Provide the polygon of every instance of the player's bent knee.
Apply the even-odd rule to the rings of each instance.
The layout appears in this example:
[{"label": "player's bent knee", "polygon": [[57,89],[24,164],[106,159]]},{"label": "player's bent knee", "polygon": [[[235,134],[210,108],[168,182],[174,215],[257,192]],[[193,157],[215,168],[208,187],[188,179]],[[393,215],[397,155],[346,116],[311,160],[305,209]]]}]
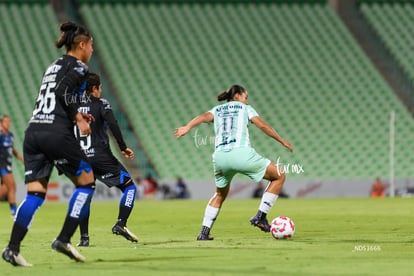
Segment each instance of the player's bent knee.
[{"label": "player's bent knee", "polygon": [[96,186],[95,182],[91,182],[93,183],[83,184],[79,184],[75,185],[77,189],[78,188],[86,188],[95,189],[96,187]]},{"label": "player's bent knee", "polygon": [[265,174],[263,178],[270,181],[279,181],[284,182],[286,175],[285,177],[285,173],[282,169],[281,171],[278,166],[272,163],[267,167]]}]

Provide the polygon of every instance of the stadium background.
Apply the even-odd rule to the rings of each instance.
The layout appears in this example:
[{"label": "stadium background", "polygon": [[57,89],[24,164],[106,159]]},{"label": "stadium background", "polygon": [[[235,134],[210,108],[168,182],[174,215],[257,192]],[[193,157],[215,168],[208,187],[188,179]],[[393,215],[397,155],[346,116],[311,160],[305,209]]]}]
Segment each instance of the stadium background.
[{"label": "stadium background", "polygon": [[[24,131],[34,103],[43,69],[63,52],[52,45],[59,35],[59,22],[72,20],[87,26],[93,33],[95,50],[90,69],[103,75],[103,97],[110,99],[129,146],[136,152],[137,158],[131,162],[125,162],[133,176],[142,178],[149,174],[158,179],[160,184],[173,185],[177,176],[182,176],[189,186],[193,198],[208,198],[214,190],[211,157],[214,139],[211,125],[200,126],[182,139],[176,140],[173,135],[174,128],[185,123],[194,116],[211,108],[216,102],[217,93],[236,83],[244,85],[250,93],[249,102],[279,133],[294,145],[293,154],[251,126],[252,145],[262,154],[289,167],[285,191],[293,197],[368,196],[370,187],[377,176],[389,183],[393,169],[396,188],[414,187],[413,167],[414,161],[414,88],[414,1],[362,0],[358,1],[312,0],[254,0],[113,1],[105,0],[53,1],[2,1],[0,5],[0,112],[11,116],[17,151],[21,152]],[[53,174],[49,200],[65,200],[71,186],[66,179]],[[241,176],[233,184],[231,197],[248,197],[256,186]],[[23,197],[23,166],[14,160],[14,173],[18,187],[18,199]],[[106,199],[117,198],[116,192],[102,189],[97,198]],[[390,129],[395,129],[393,162],[390,166]],[[395,125],[390,125],[391,112],[395,112]]]}]

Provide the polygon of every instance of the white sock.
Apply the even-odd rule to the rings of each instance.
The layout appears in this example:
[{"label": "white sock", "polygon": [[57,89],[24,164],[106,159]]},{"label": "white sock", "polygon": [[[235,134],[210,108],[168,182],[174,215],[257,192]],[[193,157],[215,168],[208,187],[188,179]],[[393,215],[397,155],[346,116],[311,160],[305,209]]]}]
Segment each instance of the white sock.
[{"label": "white sock", "polygon": [[260,211],[267,214],[276,201],[278,197],[278,195],[272,193],[266,192],[265,192],[262,197],[261,202],[259,208]]},{"label": "white sock", "polygon": [[206,208],[202,225],[207,227],[210,228],[211,228],[214,222],[217,217],[220,210],[220,208],[216,208],[209,205],[208,204]]}]

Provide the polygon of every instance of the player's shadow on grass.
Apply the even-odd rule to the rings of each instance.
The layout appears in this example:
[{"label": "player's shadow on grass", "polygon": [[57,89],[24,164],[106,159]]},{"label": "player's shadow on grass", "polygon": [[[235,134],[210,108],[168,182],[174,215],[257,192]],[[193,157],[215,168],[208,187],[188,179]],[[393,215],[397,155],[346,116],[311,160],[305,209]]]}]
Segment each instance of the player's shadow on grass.
[{"label": "player's shadow on grass", "polygon": [[[188,243],[193,241],[191,240],[165,240],[167,241],[162,241],[146,242],[140,242],[141,245],[159,245],[175,243]],[[195,238],[194,241],[196,240]]]},{"label": "player's shadow on grass", "polygon": [[[134,258],[116,259],[102,259],[100,258],[95,260],[87,261],[87,263],[103,263],[101,262],[108,263],[115,263],[142,262],[163,260],[182,260],[190,258],[187,256],[173,256],[169,257],[163,256],[161,257],[138,257]],[[200,259],[201,258],[205,258],[205,256],[199,256]],[[194,258],[198,258],[198,257],[191,257]]]}]

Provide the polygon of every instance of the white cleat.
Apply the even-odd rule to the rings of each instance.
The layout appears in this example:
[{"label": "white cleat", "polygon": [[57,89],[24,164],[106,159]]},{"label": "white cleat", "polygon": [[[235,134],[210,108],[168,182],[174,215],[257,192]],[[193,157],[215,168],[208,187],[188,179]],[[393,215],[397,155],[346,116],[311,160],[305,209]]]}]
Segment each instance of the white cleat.
[{"label": "white cleat", "polygon": [[13,252],[13,251],[8,248],[5,248],[2,253],[2,257],[5,261],[10,263],[14,266],[32,267],[32,264],[28,263],[20,253]]},{"label": "white cleat", "polygon": [[79,253],[71,243],[64,243],[56,239],[52,242],[52,249],[56,250],[56,251],[64,254],[70,258],[73,259],[78,262],[83,262],[87,259]]},{"label": "white cleat", "polygon": [[123,227],[117,224],[115,224],[112,229],[113,234],[120,235],[124,237],[126,239],[132,242],[138,242],[138,237],[133,233],[125,226]]}]

